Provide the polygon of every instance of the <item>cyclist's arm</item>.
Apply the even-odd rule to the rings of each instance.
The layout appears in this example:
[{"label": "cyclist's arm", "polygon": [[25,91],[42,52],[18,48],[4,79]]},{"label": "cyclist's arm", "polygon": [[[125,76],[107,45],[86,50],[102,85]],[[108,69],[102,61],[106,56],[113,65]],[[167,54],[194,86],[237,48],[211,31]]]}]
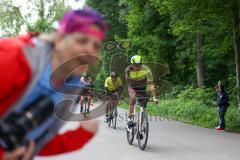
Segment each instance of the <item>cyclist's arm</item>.
[{"label": "cyclist's arm", "polygon": [[105,91],[105,95],[107,93],[108,87],[108,78],[106,78],[104,85]]},{"label": "cyclist's arm", "polygon": [[79,82],[81,84],[83,84],[83,80],[81,76]]},{"label": "cyclist's arm", "polygon": [[129,75],[130,67],[127,67],[125,71],[125,80],[128,85],[130,83],[130,79]]},{"label": "cyclist's arm", "polygon": [[156,99],[156,91],[155,86],[152,81],[149,85],[149,88],[153,97],[153,99]]},{"label": "cyclist's arm", "polygon": [[108,84],[109,78],[106,78],[104,85],[105,89],[108,88]]},{"label": "cyclist's arm", "polygon": [[108,83],[109,79],[108,77],[105,81],[104,85],[105,89],[105,96],[107,94],[108,90]]},{"label": "cyclist's arm", "polygon": [[156,90],[153,80],[153,76],[152,72],[149,67],[145,66],[144,66],[147,71],[148,75],[147,73],[147,80],[149,87],[151,93],[153,97],[153,99],[156,99]]}]

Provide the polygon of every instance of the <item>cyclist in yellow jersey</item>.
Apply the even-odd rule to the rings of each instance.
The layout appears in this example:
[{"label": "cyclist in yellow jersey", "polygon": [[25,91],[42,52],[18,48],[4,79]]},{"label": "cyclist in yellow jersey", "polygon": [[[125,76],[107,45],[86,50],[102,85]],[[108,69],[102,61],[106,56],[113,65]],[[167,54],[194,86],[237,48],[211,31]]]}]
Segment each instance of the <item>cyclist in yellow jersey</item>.
[{"label": "cyclist in yellow jersey", "polygon": [[153,76],[151,71],[150,68],[145,65],[142,64],[142,57],[138,55],[136,55],[131,58],[131,65],[127,67],[125,71],[125,75],[126,81],[128,85],[128,91],[130,99],[129,106],[128,121],[128,125],[130,125],[132,121],[132,117],[134,110],[134,100],[137,94],[141,94],[142,96],[146,96],[147,94],[147,86],[150,91],[153,97],[153,101],[157,103],[158,101],[157,97],[156,99],[155,87],[153,83]]},{"label": "cyclist in yellow jersey", "polygon": [[[112,96],[110,95],[114,94],[118,97],[119,97],[122,92],[122,82],[120,78],[119,78],[117,73],[113,71],[114,72],[111,72],[110,76],[106,78],[105,83],[105,95],[108,96]],[[105,115],[105,122],[109,121],[108,120],[108,115],[109,109],[107,105]],[[115,106],[119,105],[118,104],[118,98],[115,101]]]}]

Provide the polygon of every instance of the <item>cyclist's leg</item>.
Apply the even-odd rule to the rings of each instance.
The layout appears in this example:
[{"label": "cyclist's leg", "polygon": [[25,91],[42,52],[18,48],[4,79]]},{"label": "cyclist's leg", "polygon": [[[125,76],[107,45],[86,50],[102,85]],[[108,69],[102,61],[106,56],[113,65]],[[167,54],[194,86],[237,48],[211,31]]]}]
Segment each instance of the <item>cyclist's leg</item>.
[{"label": "cyclist's leg", "polygon": [[109,104],[107,104],[104,118],[105,120],[103,121],[108,122],[109,114],[108,115],[109,111],[108,113],[109,108],[108,110],[109,106]]},{"label": "cyclist's leg", "polygon": [[90,101],[90,105],[93,105],[93,89],[92,89],[90,90],[89,91],[89,95]]},{"label": "cyclist's leg", "polygon": [[143,99],[141,103],[143,103],[143,106],[146,107],[147,105],[147,104],[149,97],[149,92],[148,94],[147,90],[140,90],[139,93],[142,98],[143,96]]},{"label": "cyclist's leg", "polygon": [[86,89],[83,89],[80,99],[81,112],[83,112],[83,105],[84,99],[86,95],[87,91],[86,93]]},{"label": "cyclist's leg", "polygon": [[83,102],[84,96],[82,94],[80,97],[80,108],[81,106],[80,110],[81,114],[83,111]]},{"label": "cyclist's leg", "polygon": [[127,125],[129,129],[131,126],[133,126],[133,122],[132,124],[133,120],[134,108],[134,102],[136,95],[136,91],[134,89],[130,88],[129,87],[128,91],[130,99],[129,104],[129,108],[128,117],[127,122],[128,120]]},{"label": "cyclist's leg", "polygon": [[119,102],[118,98],[116,98],[114,104],[117,108]]},{"label": "cyclist's leg", "polygon": [[88,96],[88,106],[87,111],[89,114],[89,111],[92,99],[92,95],[90,93]]},{"label": "cyclist's leg", "polygon": [[109,99],[111,94],[108,92],[106,96],[107,100],[106,102],[107,102],[106,110],[105,111],[105,115],[108,115],[109,111],[109,107],[110,103],[109,105]]},{"label": "cyclist's leg", "polygon": [[134,111],[134,100],[136,96],[136,91],[132,88],[129,87],[128,91],[130,99],[129,104],[129,109],[128,116],[131,117],[129,116],[133,115]]},{"label": "cyclist's leg", "polygon": [[[107,99],[107,104],[105,110],[105,122],[108,122],[109,112],[109,105],[110,105],[108,100]],[[107,93],[106,98],[108,99],[110,95],[111,94]]]},{"label": "cyclist's leg", "polygon": [[91,91],[91,98],[90,105],[93,105],[93,93]]}]

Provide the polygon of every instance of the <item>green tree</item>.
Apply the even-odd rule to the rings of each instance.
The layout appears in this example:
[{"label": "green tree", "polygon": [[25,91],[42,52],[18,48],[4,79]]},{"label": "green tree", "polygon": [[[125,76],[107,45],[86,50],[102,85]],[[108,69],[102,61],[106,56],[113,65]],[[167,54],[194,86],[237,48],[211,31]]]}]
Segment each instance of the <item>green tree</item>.
[{"label": "green tree", "polygon": [[236,70],[237,83],[238,101],[239,111],[240,109],[240,29],[239,6],[239,1],[235,0],[232,0],[231,3],[231,7],[233,24],[232,29],[233,27],[233,36],[234,40],[235,54]]},{"label": "green tree", "polygon": [[122,20],[121,17],[122,10],[126,9],[120,4],[119,0],[115,0],[114,2],[111,0],[103,0],[105,1],[97,0],[86,0],[86,4],[99,11],[104,17],[108,25],[109,30],[107,34],[105,43],[103,45],[102,51],[101,58],[103,62],[101,69],[98,76],[97,77],[97,88],[101,88],[102,90],[104,83],[104,81],[109,74],[111,70],[116,69],[111,67],[114,57],[114,55],[118,54],[122,54],[125,50],[120,49],[120,44],[116,41],[116,37],[126,37],[127,29],[125,21]]},{"label": "green tree", "polygon": [[12,2],[8,0],[4,0],[0,2],[1,11],[0,9],[0,16],[2,17],[0,20],[0,28],[3,33],[3,36],[13,36],[18,34],[23,28],[27,28],[28,31],[33,31],[42,32],[49,31],[51,27],[52,22],[59,19],[63,14],[65,11],[69,9],[64,0],[51,0],[53,1],[46,0],[48,1],[42,0],[31,0],[26,3],[28,4],[24,4],[26,8],[27,8],[26,13],[21,12],[23,6],[14,6]]},{"label": "green tree", "polygon": [[[221,79],[225,78],[222,72],[219,72],[220,69],[227,72],[226,77],[230,77],[232,73],[232,69],[227,70],[225,69],[233,65],[233,59],[223,59],[224,55],[230,55],[231,58],[232,56],[231,54],[233,50],[232,47],[235,46],[235,58],[236,72],[237,86],[240,84],[239,71],[240,73],[239,58],[240,54],[239,49],[240,45],[239,26],[239,0],[226,1],[228,0],[220,1],[215,0],[211,1],[195,0],[183,0],[179,1],[171,0],[151,0],[151,3],[156,7],[160,14],[164,14],[169,13],[171,17],[171,25],[170,29],[173,34],[179,37],[183,37],[182,40],[190,39],[191,43],[191,46],[197,49],[196,52],[198,85],[201,86],[203,77],[202,75],[203,66],[208,75],[210,70],[206,69],[212,68],[213,64],[216,64],[215,68],[216,72],[211,74],[221,74]],[[220,60],[225,62],[225,67],[217,68],[217,65],[222,62],[216,63],[220,57],[223,58]],[[207,62],[210,62],[210,64],[203,63],[202,59],[208,59],[211,58],[215,58],[215,61],[211,60]],[[237,88],[238,94],[238,98],[239,100],[240,91],[238,86]],[[196,42],[194,39],[195,36]]]}]

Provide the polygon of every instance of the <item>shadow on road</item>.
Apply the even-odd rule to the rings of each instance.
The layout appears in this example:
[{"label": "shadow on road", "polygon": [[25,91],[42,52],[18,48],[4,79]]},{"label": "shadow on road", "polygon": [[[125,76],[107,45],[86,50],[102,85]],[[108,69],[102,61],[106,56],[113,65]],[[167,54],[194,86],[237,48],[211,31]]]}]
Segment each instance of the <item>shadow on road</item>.
[{"label": "shadow on road", "polygon": [[151,145],[150,144],[146,147],[145,152],[154,153],[166,153],[173,152],[175,149],[171,147],[165,146]]}]

